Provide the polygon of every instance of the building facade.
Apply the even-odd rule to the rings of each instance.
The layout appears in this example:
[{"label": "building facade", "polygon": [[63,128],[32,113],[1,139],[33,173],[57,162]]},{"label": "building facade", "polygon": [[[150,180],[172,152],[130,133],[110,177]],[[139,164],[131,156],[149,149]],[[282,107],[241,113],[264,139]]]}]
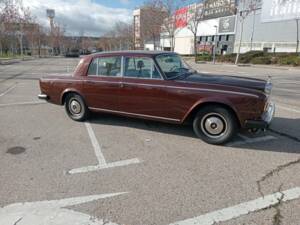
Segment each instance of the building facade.
[{"label": "building facade", "polygon": [[[281,52],[293,52],[300,51],[300,0],[291,0],[287,1],[277,0],[241,0],[237,1],[233,0],[208,0],[203,5],[204,14],[198,26],[197,39],[197,51],[201,53],[203,52],[212,53],[216,45],[216,54],[222,54],[237,53],[239,49],[241,53],[252,51]],[[175,36],[175,44],[174,51],[184,55],[194,54],[194,38],[193,34],[188,28],[188,11],[183,9],[178,10],[175,14],[177,17],[180,13],[184,14],[179,16],[180,20],[180,26],[176,29]],[[161,49],[170,50],[170,40],[167,34],[162,33],[160,45]]]},{"label": "building facade", "polygon": [[[235,7],[236,9],[235,1],[231,0],[210,0],[201,5],[203,11],[201,20],[198,25],[197,34],[197,52],[205,52],[212,53],[215,45],[217,54],[223,54],[232,53],[234,49],[235,34],[236,28],[236,24]],[[192,32],[189,28],[190,18],[194,17],[188,14],[193,13],[191,9],[200,7],[194,4],[178,10],[175,14],[180,19],[180,23],[176,23],[175,42],[175,52],[186,55],[194,54],[194,36]],[[161,34],[161,49],[168,50],[170,49],[170,40],[166,34]],[[180,24],[180,26],[176,25]]]},{"label": "building facade", "polygon": [[[297,44],[297,23],[296,17],[287,17],[291,14],[295,11],[295,12],[300,14],[300,1],[296,0],[286,1],[287,5],[285,6],[283,2],[279,5],[280,1],[273,1],[267,0],[261,1],[257,0],[256,5],[252,7],[252,12],[248,13],[243,21],[241,14],[238,15],[235,48],[234,52],[237,52],[241,40],[241,45],[240,52],[243,53],[254,50],[258,51],[275,52],[296,52]],[[251,9],[248,5],[239,4],[239,11],[242,12],[246,9]],[[241,34],[242,22],[243,24],[243,31],[241,36]],[[276,11],[278,11],[278,15],[274,18]],[[272,15],[273,15],[273,19],[267,19]],[[277,9],[276,8],[276,2],[279,4]],[[292,4],[296,4],[294,8]],[[275,6],[275,9],[271,8]],[[272,10],[275,10],[274,14]],[[299,30],[298,35],[299,37]]]},{"label": "building facade", "polygon": [[133,24],[134,30],[133,34],[134,42],[134,48],[137,49],[144,49],[155,50],[159,49],[160,34],[160,30],[163,22],[163,20],[166,16],[166,12],[161,9],[159,9],[152,7],[145,7],[138,9],[134,10],[133,15]]}]

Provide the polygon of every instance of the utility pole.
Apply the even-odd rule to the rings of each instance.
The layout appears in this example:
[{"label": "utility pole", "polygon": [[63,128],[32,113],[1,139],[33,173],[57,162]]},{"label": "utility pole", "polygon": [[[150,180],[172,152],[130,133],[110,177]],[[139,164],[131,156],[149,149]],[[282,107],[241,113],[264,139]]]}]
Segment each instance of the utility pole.
[{"label": "utility pole", "polygon": [[49,17],[50,23],[50,27],[51,41],[52,55],[54,55],[54,26],[55,10],[53,9],[47,9],[46,12],[48,19]]},{"label": "utility pole", "polygon": [[253,49],[253,42],[255,29],[256,15],[256,9],[253,10],[253,14],[252,29],[251,36],[250,51],[254,50]]},{"label": "utility pole", "polygon": [[214,26],[216,30],[214,43],[213,56],[213,64],[217,63],[216,62],[216,56],[217,44],[218,42],[217,41],[218,27],[219,26],[214,25],[216,26]]},{"label": "utility pole", "polygon": [[[240,38],[239,43],[238,50],[235,62],[236,66],[238,64],[239,60],[241,47],[243,35],[244,23],[244,19],[242,19],[240,25],[241,23],[240,34]],[[242,15],[242,12],[241,13]]]},{"label": "utility pole", "polygon": [[297,29],[296,28],[297,35],[296,33],[297,40],[296,49],[296,53],[299,53],[299,18],[296,19],[296,23]]}]

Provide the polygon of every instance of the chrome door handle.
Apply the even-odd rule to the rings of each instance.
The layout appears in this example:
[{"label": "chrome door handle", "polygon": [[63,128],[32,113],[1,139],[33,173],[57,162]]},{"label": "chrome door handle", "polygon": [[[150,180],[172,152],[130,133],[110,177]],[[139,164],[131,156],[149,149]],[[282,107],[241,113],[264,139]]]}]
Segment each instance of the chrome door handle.
[{"label": "chrome door handle", "polygon": [[125,84],[124,86],[124,83],[120,83],[119,87],[120,86],[122,88],[124,88]]}]

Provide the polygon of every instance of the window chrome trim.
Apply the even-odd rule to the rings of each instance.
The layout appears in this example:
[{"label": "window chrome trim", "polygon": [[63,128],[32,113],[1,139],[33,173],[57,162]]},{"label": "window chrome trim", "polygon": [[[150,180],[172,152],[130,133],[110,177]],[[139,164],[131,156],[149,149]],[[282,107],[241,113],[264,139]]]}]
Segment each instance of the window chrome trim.
[{"label": "window chrome trim", "polygon": [[106,109],[90,107],[88,107],[89,109],[98,111],[107,112],[122,114],[135,116],[139,116],[147,118],[158,119],[172,121],[177,122],[181,122],[181,120],[180,119],[176,119],[164,117],[154,116],[143,114],[131,113],[123,111],[110,110]]},{"label": "window chrome trim", "polygon": [[121,56],[121,73],[119,77],[123,77],[122,78],[124,77],[124,72],[125,66],[124,62],[125,64],[124,56]]},{"label": "window chrome trim", "polygon": [[99,56],[97,59],[97,65],[96,72],[96,76],[99,76]]},{"label": "window chrome trim", "polygon": [[[123,56],[109,56],[105,57],[101,56],[100,57],[94,58],[90,64],[89,66],[90,68],[90,66],[93,62],[95,59],[97,64],[96,71],[96,75],[89,75],[87,72],[87,77],[109,77],[113,78],[115,77],[119,78],[122,77],[122,64]],[[121,58],[121,62],[120,75],[113,76],[103,75],[99,75],[99,59],[103,59],[101,58]]]}]

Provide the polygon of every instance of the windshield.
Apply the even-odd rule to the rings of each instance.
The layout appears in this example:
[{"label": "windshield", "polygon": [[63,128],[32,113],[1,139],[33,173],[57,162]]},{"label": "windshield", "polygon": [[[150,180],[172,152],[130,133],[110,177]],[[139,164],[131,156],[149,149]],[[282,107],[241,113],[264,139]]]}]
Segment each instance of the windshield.
[{"label": "windshield", "polygon": [[175,54],[164,54],[156,57],[156,60],[161,69],[167,78],[168,79],[173,79],[183,75],[188,74],[192,72],[191,68],[183,61],[179,55]]}]

